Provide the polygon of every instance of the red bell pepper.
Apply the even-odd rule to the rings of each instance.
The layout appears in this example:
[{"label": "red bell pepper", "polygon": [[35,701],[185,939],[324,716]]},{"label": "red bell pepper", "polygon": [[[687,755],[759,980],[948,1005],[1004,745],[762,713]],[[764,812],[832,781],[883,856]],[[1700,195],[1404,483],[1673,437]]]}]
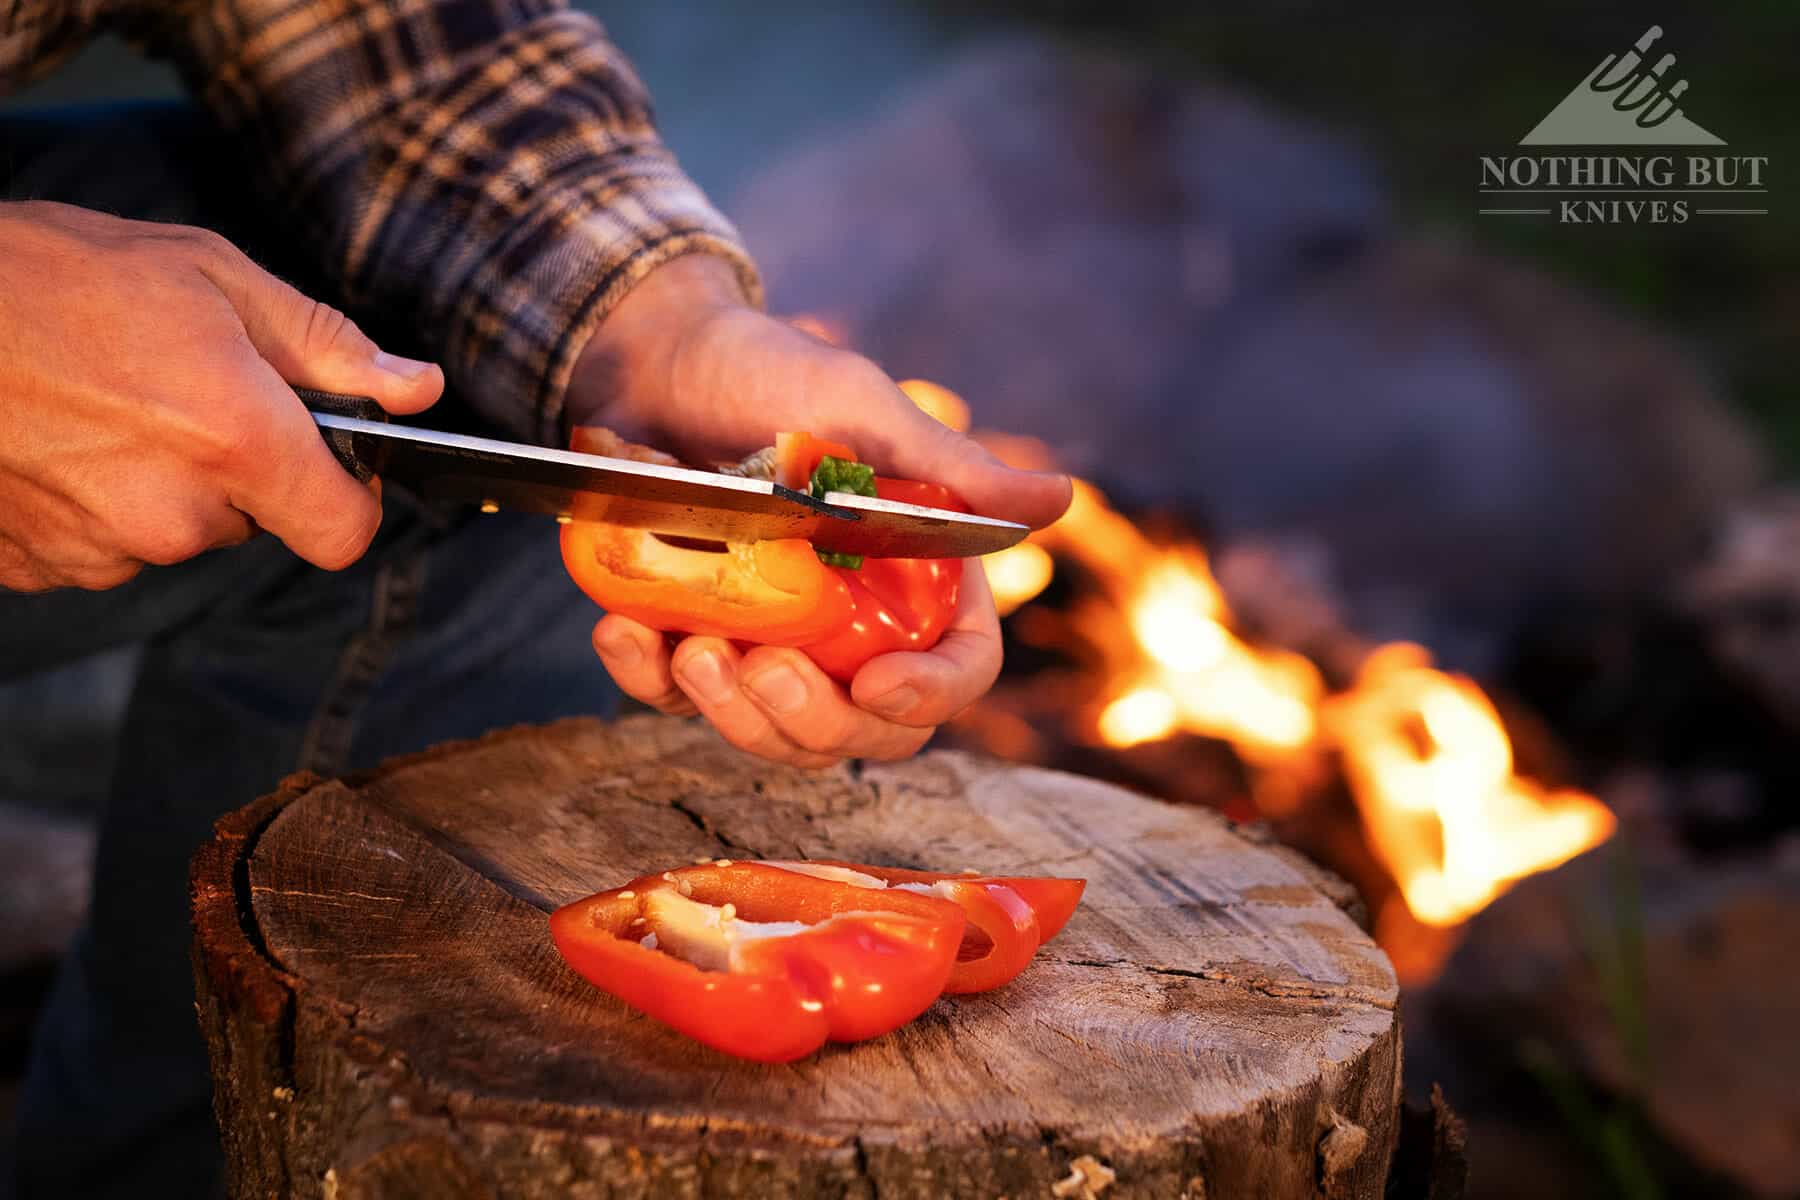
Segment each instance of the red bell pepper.
[{"label": "red bell pepper", "polygon": [[1047,877],[1017,877],[931,872],[821,860],[774,862],[770,865],[885,895],[905,891],[936,896],[954,902],[965,911],[968,923],[958,960],[945,986],[946,995],[992,990],[1012,980],[1027,966],[1038,949],[1060,931],[1076,908],[1085,889],[1085,880]]},{"label": "red bell pepper", "polygon": [[[829,636],[803,645],[804,652],[829,675],[847,683],[861,666],[876,655],[899,651],[923,651],[935,646],[955,614],[964,560],[874,558],[865,560],[860,568],[831,567],[843,581],[852,600],[852,614]],[[966,512],[966,507],[941,485],[876,478],[876,493],[880,498]]]},{"label": "red bell pepper", "polygon": [[[703,546],[674,542],[640,530],[589,522],[572,522],[563,527],[563,561],[576,584],[602,607],[659,630],[721,637],[743,643],[799,647],[831,677],[847,683],[870,657],[894,651],[930,649],[942,635],[957,609],[962,560],[867,559],[858,567],[828,566],[806,541],[794,540]],[[782,433],[776,441],[775,479],[787,486],[807,491],[825,458],[854,464],[850,448],[803,433]],[[875,494],[884,498],[967,511],[953,495],[939,485],[875,478]],[[574,445],[600,449],[592,434],[578,429]],[[607,452],[618,453],[616,438]]]},{"label": "red bell pepper", "polygon": [[942,898],[895,890],[873,892],[759,863],[721,862],[643,877],[560,908],[550,916],[550,933],[565,962],[592,983],[665,1025],[728,1054],[764,1062],[788,1062],[816,1051],[826,1041],[856,1041],[885,1034],[919,1015],[942,993],[963,937],[964,910]]}]

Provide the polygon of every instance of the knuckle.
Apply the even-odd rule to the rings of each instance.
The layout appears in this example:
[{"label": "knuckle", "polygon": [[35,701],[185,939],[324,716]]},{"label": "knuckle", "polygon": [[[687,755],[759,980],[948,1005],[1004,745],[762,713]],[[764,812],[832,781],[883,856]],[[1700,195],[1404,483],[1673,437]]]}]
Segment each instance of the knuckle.
[{"label": "knuckle", "polygon": [[800,751],[786,739],[771,725],[754,714],[740,713],[731,715],[710,713],[709,719],[727,741],[739,749],[762,758],[787,762]]},{"label": "knuckle", "polygon": [[64,563],[46,573],[53,587],[81,588],[84,592],[100,592],[117,587],[144,569],[144,563],[123,558],[113,558],[113,560],[88,560],[77,563]]},{"label": "knuckle", "polygon": [[623,692],[636,701],[662,712],[671,714],[684,707],[691,709],[692,703],[680,689],[669,681],[644,672],[639,668],[619,668],[608,664],[607,669]]},{"label": "knuckle", "polygon": [[379,513],[371,519],[346,519],[337,523],[326,537],[322,538],[319,549],[311,556],[315,564],[324,569],[334,571],[345,569],[360,559],[374,539],[379,523]]},{"label": "knuckle", "polygon": [[216,367],[178,407],[185,416],[183,431],[192,456],[198,465],[216,470],[240,468],[251,473],[272,471],[290,459],[282,442],[280,415],[266,396],[268,369],[238,322],[213,328],[207,355]]},{"label": "knuckle", "polygon": [[303,352],[309,356],[322,356],[344,348],[349,344],[360,339],[360,332],[347,315],[323,301],[308,299],[303,302],[305,306],[301,344]]},{"label": "knuckle", "polygon": [[246,406],[228,406],[222,405],[212,411],[223,414],[196,426],[193,432],[194,454],[200,465],[217,471],[228,471],[238,467],[266,464],[267,432],[266,424],[253,409]]},{"label": "knuckle", "polygon": [[739,750],[760,757],[780,760],[785,757],[784,748],[779,742],[768,737],[766,732],[744,727],[735,723],[709,718],[714,727],[726,741]]},{"label": "knuckle", "polygon": [[894,392],[894,385],[886,373],[870,359],[849,351],[837,351],[824,368],[827,383],[833,390],[851,394],[887,395]]},{"label": "knuckle", "polygon": [[984,645],[970,665],[968,671],[970,681],[978,694],[988,691],[999,677],[1003,664],[1003,649],[997,641]]},{"label": "knuckle", "polygon": [[127,548],[135,559],[151,565],[170,566],[196,557],[212,547],[204,524],[192,518],[174,517],[164,519],[138,536]]},{"label": "knuckle", "polygon": [[53,590],[57,586],[36,569],[23,567],[0,569],[0,589],[17,594],[39,594]]},{"label": "knuckle", "polygon": [[144,564],[140,562],[119,562],[102,565],[93,565],[72,569],[66,572],[68,582],[79,589],[91,591],[104,591],[120,585],[135,577],[141,570]]},{"label": "knuckle", "polygon": [[838,712],[822,713],[806,712],[802,720],[793,722],[793,727],[787,731],[790,739],[805,750],[817,755],[842,755],[853,750],[854,724]]},{"label": "knuckle", "polygon": [[935,726],[909,731],[899,737],[883,757],[889,761],[907,759],[917,754],[928,743],[935,732]]},{"label": "knuckle", "polygon": [[212,230],[199,227],[185,227],[178,237],[188,253],[203,262],[223,266],[236,266],[242,258],[241,252],[224,236]]}]

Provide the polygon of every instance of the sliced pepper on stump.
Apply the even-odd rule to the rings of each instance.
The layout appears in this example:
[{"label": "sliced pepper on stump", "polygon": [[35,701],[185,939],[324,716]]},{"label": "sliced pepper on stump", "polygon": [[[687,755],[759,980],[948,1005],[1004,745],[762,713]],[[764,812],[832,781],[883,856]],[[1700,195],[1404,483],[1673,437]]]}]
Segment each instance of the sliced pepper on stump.
[{"label": "sliced pepper on stump", "polygon": [[1058,933],[1078,906],[1086,880],[1045,877],[986,876],[974,873],[943,873],[821,860],[772,862],[768,865],[886,895],[902,892],[934,896],[953,902],[965,911],[968,923],[957,962],[945,985],[947,995],[986,991],[1006,984],[1024,970],[1038,949]]},{"label": "sliced pepper on stump", "polygon": [[[870,658],[893,651],[930,649],[955,616],[963,567],[961,559],[872,559],[851,567],[854,556],[829,555],[795,539],[736,544],[695,545],[624,527],[577,520],[562,528],[564,564],[577,585],[599,605],[659,631],[717,636],[737,642],[797,647],[834,678],[847,683]],[[833,490],[852,490],[894,500],[962,511],[967,507],[940,485],[876,478],[848,447],[803,433],[781,433],[773,457],[777,482],[820,495]],[[576,430],[574,448],[619,454],[622,447],[646,455],[604,431]]]},{"label": "sliced pepper on stump", "polygon": [[652,874],[567,905],[550,915],[550,933],[563,959],[589,982],[672,1029],[727,1053],[755,1061],[786,1062],[808,1055],[828,1041],[857,1041],[885,1034],[917,1017],[940,995],[990,990],[1018,976],[1041,945],[1062,928],[1082,897],[1085,880],[939,873],[829,861],[717,862]]},{"label": "sliced pepper on stump", "polygon": [[965,925],[964,910],[944,898],[900,891],[873,893],[766,864],[722,862],[650,875],[560,908],[549,918],[552,937],[565,962],[596,986],[690,1038],[739,1057],[766,1062],[789,1062],[819,1049],[827,1041],[856,1041],[885,1034],[919,1015],[942,993],[956,960]]}]

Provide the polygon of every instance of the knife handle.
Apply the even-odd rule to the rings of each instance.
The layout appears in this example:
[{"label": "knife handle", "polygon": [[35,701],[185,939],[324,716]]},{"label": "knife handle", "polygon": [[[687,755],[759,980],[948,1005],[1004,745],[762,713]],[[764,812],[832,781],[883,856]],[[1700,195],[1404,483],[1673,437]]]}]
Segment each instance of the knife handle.
[{"label": "knife handle", "polygon": [[[378,473],[384,464],[384,446],[376,444],[378,440],[341,430],[320,428],[319,432],[342,466],[360,482],[366,483]],[[384,423],[389,421],[388,413],[369,397],[332,393],[293,385],[294,392],[311,411]]]}]

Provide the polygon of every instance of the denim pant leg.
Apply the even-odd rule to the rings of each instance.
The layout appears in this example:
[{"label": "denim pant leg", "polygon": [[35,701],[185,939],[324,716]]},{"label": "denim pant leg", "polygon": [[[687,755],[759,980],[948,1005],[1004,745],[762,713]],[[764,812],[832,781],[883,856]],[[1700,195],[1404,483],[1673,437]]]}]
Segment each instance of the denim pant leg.
[{"label": "denim pant leg", "polygon": [[[561,571],[554,525],[539,518],[498,515],[442,523],[394,514],[405,501],[390,497],[382,539],[361,564],[335,576],[305,566],[271,540],[210,556],[206,566],[240,559],[229,594],[214,597],[204,613],[151,640],[131,704],[100,838],[90,921],[65,964],[39,1026],[20,1110],[18,1155],[23,1196],[208,1195],[218,1165],[204,1052],[194,1021],[187,961],[186,864],[217,815],[268,790],[284,774],[301,766],[331,774],[507,724],[610,711],[617,698],[587,643],[595,612]],[[45,622],[61,595],[0,599],[0,626],[18,629],[7,611],[29,603]]]},{"label": "denim pant leg", "polygon": [[[17,1183],[21,1197],[207,1196],[216,1191],[219,1153],[187,959],[186,868],[216,816],[271,789],[282,775],[303,767],[331,774],[502,725],[611,710],[618,698],[587,644],[595,612],[560,569],[555,525],[539,518],[428,509],[390,486],[381,533],[365,559],[335,575],[310,568],[269,537],[142,576],[108,593],[0,594],[0,676],[23,673],[124,642],[147,642],[102,822],[89,920],[63,965],[38,1027],[18,1112]],[[217,170],[217,136],[198,131],[197,116],[159,108],[108,121],[49,122],[10,142],[0,122],[0,195],[6,190],[7,149],[24,193],[121,212],[208,223],[242,239],[249,219],[239,211],[208,222],[203,215],[234,208],[208,185],[184,201],[167,195]],[[120,197],[109,171],[115,153],[127,153],[141,195]],[[21,146],[50,151],[51,171],[17,171]],[[86,169],[70,138],[90,147]]]}]

